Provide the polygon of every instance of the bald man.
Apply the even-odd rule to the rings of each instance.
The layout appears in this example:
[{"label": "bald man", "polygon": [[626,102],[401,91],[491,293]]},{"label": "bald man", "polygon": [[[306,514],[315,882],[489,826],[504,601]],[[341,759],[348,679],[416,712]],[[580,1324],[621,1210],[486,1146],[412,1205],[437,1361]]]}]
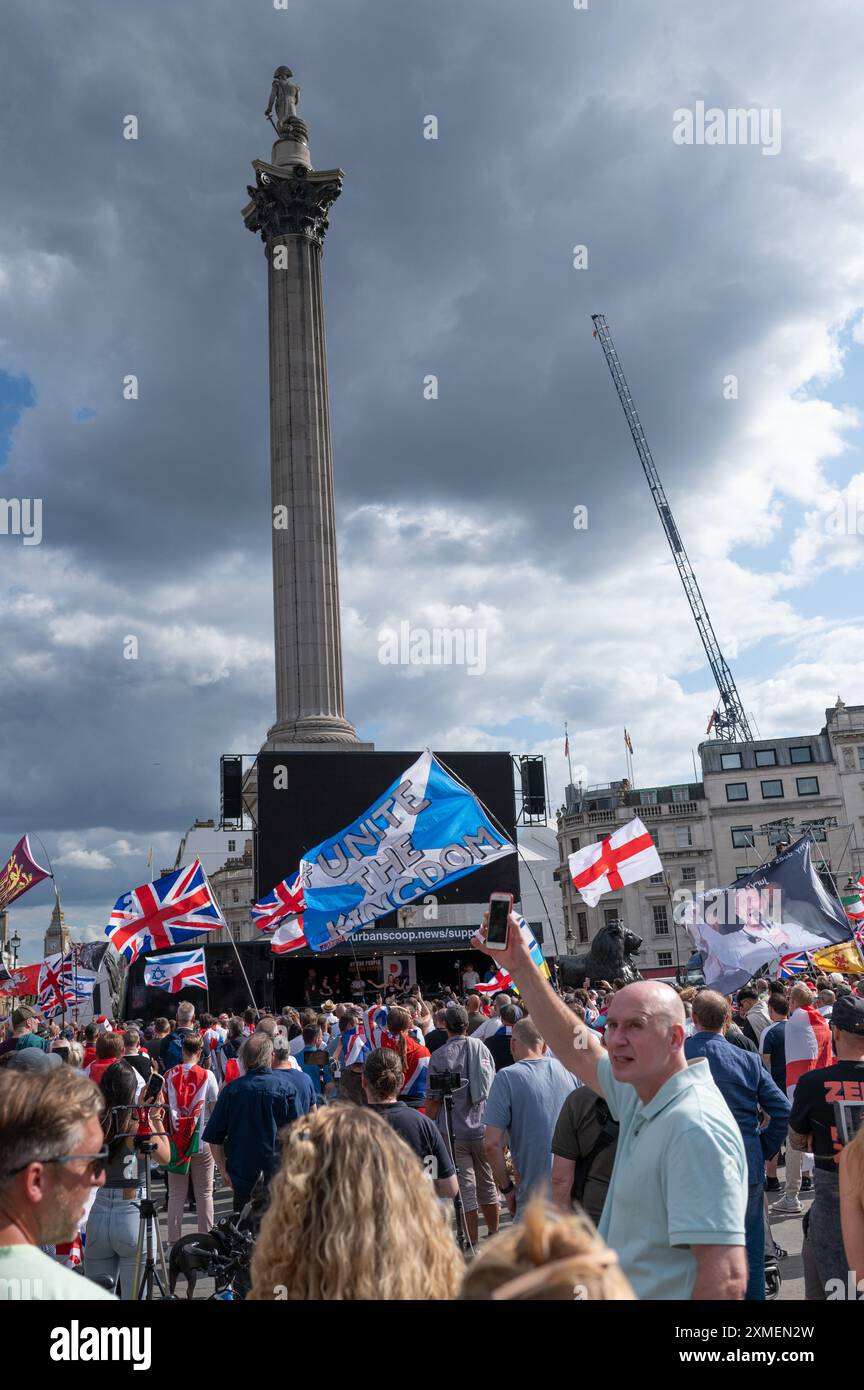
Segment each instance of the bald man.
[{"label": "bald man", "polygon": [[[639,1299],[663,1300],[740,1300],[746,1289],[745,1219],[747,1196],[747,1162],[740,1131],[703,1057],[688,1065],[684,1054],[685,1014],[678,996],[666,985],[652,980],[627,986],[613,994],[609,1009],[604,1048],[595,1032],[578,1019],[552,989],[532,961],[515,916],[510,916],[507,948],[494,947],[494,960],[510,973],[543,1037],[562,1064],[604,1100],[620,1127],[617,1154],[599,1232],[616,1254]],[[486,922],[472,944],[486,952]]]}]

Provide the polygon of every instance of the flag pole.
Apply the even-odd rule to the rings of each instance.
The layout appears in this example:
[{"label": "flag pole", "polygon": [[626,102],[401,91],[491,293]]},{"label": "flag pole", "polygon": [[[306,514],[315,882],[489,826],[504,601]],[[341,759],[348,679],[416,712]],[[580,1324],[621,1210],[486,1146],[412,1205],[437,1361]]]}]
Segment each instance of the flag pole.
[{"label": "flag pole", "polygon": [[254,998],[253,991],[244,967],[235,941],[229,925],[225,918],[225,927],[234,950],[244,980],[249,994],[253,1009],[257,1011],[258,1007]]},{"label": "flag pole", "polygon": [[568,724],[566,720],[565,722],[565,746],[568,768],[569,781],[570,785],[573,785],[573,780],[569,740]]}]

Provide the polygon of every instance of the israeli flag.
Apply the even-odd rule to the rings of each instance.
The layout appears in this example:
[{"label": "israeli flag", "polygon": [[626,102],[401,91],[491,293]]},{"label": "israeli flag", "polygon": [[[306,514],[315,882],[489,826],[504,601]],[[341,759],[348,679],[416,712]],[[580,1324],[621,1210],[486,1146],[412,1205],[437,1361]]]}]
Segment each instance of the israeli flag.
[{"label": "israeli flag", "polygon": [[303,922],[307,941],[314,950],[323,949],[389,913],[517,850],[515,846],[493,827],[474,795],[445,771],[429,749],[394,782],[374,805],[344,830],[317,846],[301,861],[299,877],[304,899]]}]

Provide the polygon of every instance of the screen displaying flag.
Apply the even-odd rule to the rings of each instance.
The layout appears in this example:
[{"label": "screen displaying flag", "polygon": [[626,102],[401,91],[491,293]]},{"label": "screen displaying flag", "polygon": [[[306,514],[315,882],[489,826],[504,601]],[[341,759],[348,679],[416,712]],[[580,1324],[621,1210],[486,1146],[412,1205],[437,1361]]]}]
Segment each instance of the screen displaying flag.
[{"label": "screen displaying flag", "polygon": [[42,868],[35,859],[30,848],[29,837],[24,835],[13,850],[8,860],[0,871],[0,911],[4,910],[7,906],[40,881],[51,876],[48,870]]},{"label": "screen displaying flag", "polygon": [[153,957],[145,957],[144,981],[146,985],[176,993],[184,989],[194,987],[206,990],[208,986],[205,961],[204,948],[200,947],[189,951],[169,953]]},{"label": "screen displaying flag", "polygon": [[295,872],[293,876],[282,881],[268,894],[253,905],[251,911],[253,923],[260,931],[273,931],[285,922],[302,914],[304,905],[302,888],[298,886],[299,874]]},{"label": "screen displaying flag", "polygon": [[635,817],[619,828],[605,840],[585,847],[571,854],[568,861],[573,883],[588,906],[594,906],[605,893],[620,890],[624,884],[632,883],[662,872],[663,867],[653,839],[639,818]]},{"label": "screen displaying flag", "polygon": [[118,899],[105,932],[114,946],[131,964],[141,951],[150,951],[181,944],[203,933],[226,926],[225,920],[209,884],[200,861],[196,859],[192,864],[133,890]]},{"label": "screen displaying flag", "polygon": [[308,851],[300,865],[299,879],[304,898],[303,929],[310,946],[317,952],[385,915],[517,850],[513,844],[493,826],[470,791],[453,778],[428,750],[386,790],[378,801],[345,829]]}]

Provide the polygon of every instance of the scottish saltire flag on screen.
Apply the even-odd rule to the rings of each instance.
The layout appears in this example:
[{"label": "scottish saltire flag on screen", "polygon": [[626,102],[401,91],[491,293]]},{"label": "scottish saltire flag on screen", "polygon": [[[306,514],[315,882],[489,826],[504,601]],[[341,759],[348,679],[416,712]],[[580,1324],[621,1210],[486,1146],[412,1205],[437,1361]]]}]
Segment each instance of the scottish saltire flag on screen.
[{"label": "scottish saltire flag on screen", "polygon": [[189,987],[208,988],[204,951],[203,946],[189,951],[168,953],[159,956],[145,958],[144,983],[149,986],[166,990],[175,993]]},{"label": "scottish saltire flag on screen", "polygon": [[192,864],[133,890],[118,899],[105,932],[114,946],[131,964],[141,951],[155,950],[174,945],[180,945],[205,932],[226,926],[225,920],[210,887],[200,861],[196,859]]},{"label": "scottish saltire flag on screen", "polygon": [[385,791],[379,800],[345,829],[309,851],[301,862],[299,880],[304,900],[303,924],[307,942],[317,951],[405,905],[515,851],[515,846],[491,824],[474,795],[447,773],[428,749]]}]

